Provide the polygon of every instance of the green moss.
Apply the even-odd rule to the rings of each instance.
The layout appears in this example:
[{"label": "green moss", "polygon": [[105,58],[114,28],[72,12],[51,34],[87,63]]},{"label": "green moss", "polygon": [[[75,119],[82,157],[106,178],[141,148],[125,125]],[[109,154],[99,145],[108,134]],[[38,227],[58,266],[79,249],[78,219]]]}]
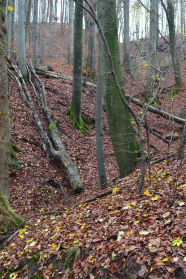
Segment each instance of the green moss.
[{"label": "green moss", "polygon": [[7,199],[1,195],[0,196],[0,233],[4,233],[8,231],[8,230],[13,228],[14,227],[23,223],[23,220],[14,212],[9,203]]},{"label": "green moss", "polygon": [[84,117],[82,113],[81,116],[81,120],[80,122],[77,120],[75,115],[72,109],[72,105],[71,105],[68,111],[68,113],[70,116],[70,118],[72,121],[73,128],[76,129],[80,130],[83,135],[90,135],[90,131],[88,123],[88,121],[85,116]]}]

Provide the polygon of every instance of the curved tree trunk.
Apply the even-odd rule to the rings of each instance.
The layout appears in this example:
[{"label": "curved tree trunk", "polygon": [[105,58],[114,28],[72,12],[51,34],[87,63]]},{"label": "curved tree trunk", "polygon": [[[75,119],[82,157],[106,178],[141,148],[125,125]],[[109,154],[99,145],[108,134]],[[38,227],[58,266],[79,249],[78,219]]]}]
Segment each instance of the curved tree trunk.
[{"label": "curved tree trunk", "polygon": [[[130,173],[135,167],[137,163],[137,159],[139,155],[138,152],[139,151],[138,144],[135,138],[135,133],[132,126],[128,109],[124,105],[121,100],[113,77],[110,72],[111,70],[108,55],[104,45],[101,39],[99,37],[100,66],[101,74],[101,83],[106,106],[106,109],[109,126],[110,134],[116,158],[120,171],[120,176],[123,177]],[[115,69],[115,72],[119,81],[121,88],[123,88],[122,74],[121,71],[119,50],[117,30],[116,7],[116,0],[108,0],[106,5],[104,0],[98,0],[98,9],[97,11],[99,20],[110,50]],[[124,90],[122,90],[123,94],[124,96]]]}]

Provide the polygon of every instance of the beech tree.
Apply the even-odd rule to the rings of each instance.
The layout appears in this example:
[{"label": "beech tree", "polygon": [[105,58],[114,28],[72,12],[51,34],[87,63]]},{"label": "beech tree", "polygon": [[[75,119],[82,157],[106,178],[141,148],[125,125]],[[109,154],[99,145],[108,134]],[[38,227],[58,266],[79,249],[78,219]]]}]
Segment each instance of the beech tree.
[{"label": "beech tree", "polygon": [[0,133],[0,191],[0,233],[5,232],[13,225],[20,223],[22,221],[15,213],[11,208],[8,202],[10,196],[9,181],[9,168],[11,149],[11,130],[10,117],[9,96],[8,87],[7,64],[7,60],[5,56],[5,31],[6,33],[5,24],[4,10],[5,6],[5,0],[0,0],[0,74]]},{"label": "beech tree", "polygon": [[21,72],[25,80],[27,77],[26,60],[26,52],[25,35],[25,1],[23,0],[19,0],[18,7],[18,65]]},{"label": "beech tree", "polygon": [[49,4],[50,8],[49,15],[49,45],[48,49],[49,57],[52,57],[52,32],[53,16],[53,0],[50,0]]},{"label": "beech tree", "polygon": [[129,29],[129,0],[124,0],[124,61],[123,59],[125,70],[129,73],[130,71],[130,65],[129,48],[130,44]]},{"label": "beech tree", "polygon": [[82,116],[81,111],[81,103],[82,81],[82,49],[83,27],[83,10],[82,6],[83,4],[83,0],[79,0],[79,1],[75,3],[75,9],[74,30],[74,57],[73,78],[73,89],[72,102],[69,110],[70,118],[71,118],[73,123],[73,127],[81,130],[81,132],[86,133],[88,128],[85,122],[86,122],[84,117]]},{"label": "beech tree", "polygon": [[[87,63],[88,73],[94,76],[96,71],[96,67],[95,69],[96,63],[96,27],[94,19],[88,14],[87,13],[87,18],[86,23],[87,21],[88,41],[88,50]],[[92,0],[89,2],[93,5],[94,4]]]},{"label": "beech tree", "polygon": [[166,14],[169,30],[169,38],[170,50],[173,68],[175,81],[175,87],[176,91],[179,91],[183,84],[181,74],[179,61],[177,51],[176,43],[175,24],[175,14],[174,10],[173,1],[171,0],[167,0],[167,8],[165,5],[163,1],[161,0],[161,4],[162,4]]},{"label": "beech tree", "polygon": [[[150,0],[150,28],[149,47],[149,59],[152,64],[152,65],[156,66],[157,54],[157,39],[158,31],[157,33],[158,27],[158,1],[156,0]],[[153,92],[156,80],[156,74],[155,70],[151,67],[149,67],[148,72],[148,76],[147,80],[146,89],[149,94],[150,98],[151,97],[153,96]]]},{"label": "beech tree", "polygon": [[1,0],[0,3],[0,23],[1,27],[0,36],[0,88],[0,155],[1,153],[0,160],[0,193],[9,198],[9,166],[10,158],[11,142],[10,122],[9,99],[8,89],[7,70],[7,61],[5,57],[5,44],[4,40],[5,36],[4,15],[5,1]]},{"label": "beech tree", "polygon": [[74,12],[74,2],[73,0],[69,0],[69,33],[68,50],[68,63],[71,64],[72,64],[73,60],[73,31],[74,27],[73,29]]},{"label": "beech tree", "polygon": [[45,26],[45,21],[46,5],[46,0],[42,0],[42,14],[41,29],[41,34],[40,49],[40,63],[43,64],[44,62],[44,45],[45,41],[44,43]]},{"label": "beech tree", "polygon": [[38,25],[38,0],[34,0],[34,7],[33,24],[33,59],[34,65],[36,65],[37,67],[38,61],[38,29],[37,31]]},{"label": "beech tree", "polygon": [[96,148],[97,162],[99,179],[99,183],[101,188],[106,188],[108,185],[105,167],[104,153],[103,144],[103,118],[102,114],[103,102],[103,95],[101,83],[100,69],[100,65],[98,65],[98,80],[96,94],[96,107],[95,112],[96,132]]},{"label": "beech tree", "polygon": [[[138,154],[139,150],[138,144],[135,138],[135,132],[132,125],[129,112],[122,102],[117,89],[115,80],[111,74],[111,69],[108,54],[102,41],[99,37],[100,68],[100,72],[101,84],[106,107],[107,118],[109,125],[109,129],[112,142],[116,159],[120,170],[120,176],[123,177],[130,173],[135,167],[137,163]],[[114,65],[115,71],[117,77],[124,97],[124,93],[122,77],[120,61],[119,50],[117,27],[116,8],[116,0],[108,0],[106,5],[104,0],[98,0],[97,5],[97,10],[98,18],[108,44]]]}]

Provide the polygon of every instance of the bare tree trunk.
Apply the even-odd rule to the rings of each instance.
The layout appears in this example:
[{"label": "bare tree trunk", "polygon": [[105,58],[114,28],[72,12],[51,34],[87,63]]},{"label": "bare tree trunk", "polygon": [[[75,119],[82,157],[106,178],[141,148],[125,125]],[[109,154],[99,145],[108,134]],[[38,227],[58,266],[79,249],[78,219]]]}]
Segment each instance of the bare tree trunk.
[{"label": "bare tree trunk", "polygon": [[98,81],[96,95],[96,109],[95,113],[96,125],[96,146],[97,162],[99,179],[99,183],[101,188],[106,188],[108,185],[105,167],[104,153],[103,146],[103,130],[102,117],[103,97],[101,84],[100,73],[100,68],[98,64]]},{"label": "bare tree trunk", "polygon": [[[149,59],[152,65],[155,66],[156,66],[157,56],[157,39],[158,31],[157,33],[158,27],[158,21],[157,23],[158,15],[157,16],[158,7],[157,9],[158,1],[156,0],[150,0],[150,31],[149,50]],[[151,66],[148,71],[148,75],[146,87],[147,92],[148,92],[150,97],[152,98],[155,85],[156,77],[156,72]]]},{"label": "bare tree trunk", "polygon": [[49,20],[49,46],[48,51],[50,59],[52,56],[52,33],[53,17],[53,0],[50,0],[49,4],[50,4]]},{"label": "bare tree trunk", "polygon": [[31,9],[31,4],[32,4],[31,0],[26,0],[25,3],[25,13],[26,17],[25,30],[25,35],[26,41],[30,40],[28,38],[30,37],[30,33],[29,28],[30,30],[30,25]]},{"label": "bare tree trunk", "polygon": [[34,0],[34,7],[33,24],[33,61],[35,66],[39,65],[38,64],[38,0]]},{"label": "bare tree trunk", "polygon": [[14,28],[15,22],[14,23],[15,17],[15,0],[12,0],[11,2],[11,6],[12,6],[14,10],[12,10],[11,15],[11,26],[10,30],[11,28],[10,35],[10,50],[14,50],[15,48],[14,44],[15,42],[15,35],[14,37],[15,32]]},{"label": "bare tree trunk", "polygon": [[89,74],[94,75],[95,75],[96,69],[95,70],[96,58],[96,26],[94,21],[90,15],[87,15],[87,19],[88,37],[88,48],[87,65]]},{"label": "bare tree trunk", "polygon": [[[139,149],[138,144],[135,138],[135,133],[132,126],[129,112],[127,108],[123,103],[118,92],[118,84],[116,88],[116,82],[112,75],[111,68],[107,51],[101,39],[99,37],[100,66],[101,72],[101,83],[105,102],[110,134],[116,159],[120,170],[120,176],[123,177],[130,173],[133,169],[134,170],[137,163],[137,159],[139,156]],[[122,93],[124,97],[124,94],[121,69],[120,60],[118,38],[117,30],[116,7],[116,0],[108,0],[106,6],[104,0],[99,0],[97,14],[98,12],[98,18],[108,44],[112,58],[115,71],[118,81],[118,83],[122,89]]]},{"label": "bare tree trunk", "polygon": [[171,0],[167,0],[167,7],[166,9],[164,2],[163,4],[163,0],[161,0],[161,2],[165,10],[168,23],[169,31],[169,39],[171,56],[174,73],[175,83],[175,88],[178,93],[179,91],[179,90],[182,86],[183,85],[180,68],[177,52],[176,46],[176,42],[175,27],[174,12],[173,1]]},{"label": "bare tree trunk", "polygon": [[129,48],[130,41],[129,34],[129,0],[124,0],[124,61],[123,59],[125,69],[128,74],[130,71],[130,65]]},{"label": "bare tree trunk", "polygon": [[181,12],[180,10],[181,16],[181,21],[180,19],[181,23],[180,21],[181,25],[181,57],[183,62],[185,57],[184,56],[184,21],[185,17],[184,4],[182,0],[180,0],[180,6]]},{"label": "bare tree trunk", "polygon": [[46,20],[45,22],[46,12],[46,0],[42,0],[42,15],[41,30],[41,37],[40,52],[40,63],[43,64],[44,64],[44,54],[45,46],[44,48],[45,43],[44,39],[45,35],[45,24]]},{"label": "bare tree trunk", "polygon": [[[75,4],[75,10],[74,31],[74,58],[73,79],[73,90],[72,103],[71,107],[76,121],[80,123],[81,121],[81,102],[82,82],[82,45],[83,25],[82,27],[83,21],[83,10],[81,6],[76,3]],[[83,0],[79,0],[79,4],[83,4]]]},{"label": "bare tree trunk", "polygon": [[5,0],[0,0],[0,25],[1,29],[0,40],[0,92],[0,193],[8,199],[10,195],[9,188],[9,168],[11,148],[11,131],[9,103],[8,81],[7,78],[7,61],[5,57],[5,39],[4,16]]},{"label": "bare tree trunk", "polygon": [[63,30],[63,14],[64,16],[63,12],[64,12],[63,8],[63,4],[64,0],[61,0],[61,10],[60,19],[61,33]]},{"label": "bare tree trunk", "polygon": [[73,34],[74,28],[73,28],[74,12],[74,2],[73,0],[69,0],[69,33],[68,50],[68,63],[71,64],[73,63]]},{"label": "bare tree trunk", "polygon": [[25,1],[23,0],[19,0],[18,11],[18,65],[21,72],[25,80],[27,77],[26,60],[26,51],[25,34]]}]

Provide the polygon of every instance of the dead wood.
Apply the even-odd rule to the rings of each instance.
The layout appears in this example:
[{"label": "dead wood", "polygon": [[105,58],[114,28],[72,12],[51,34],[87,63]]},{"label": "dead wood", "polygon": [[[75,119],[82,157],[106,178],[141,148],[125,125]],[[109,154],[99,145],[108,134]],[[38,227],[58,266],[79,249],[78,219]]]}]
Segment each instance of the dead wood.
[{"label": "dead wood", "polygon": [[[71,188],[78,193],[83,191],[84,187],[83,183],[80,178],[78,171],[76,167],[73,163],[64,146],[59,135],[57,128],[50,113],[46,103],[44,86],[40,79],[37,76],[32,66],[33,65],[28,64],[29,82],[32,86],[33,92],[30,91],[27,86],[17,65],[14,61],[9,59],[9,67],[8,72],[9,76],[17,85],[19,89],[20,94],[28,108],[31,109],[37,131],[42,140],[44,150],[49,158],[53,158],[59,162],[64,170],[69,180]],[[48,125],[47,129],[43,128],[46,126],[41,119],[37,111],[37,107],[42,109],[44,115]],[[34,93],[38,102],[34,102],[34,98],[30,95]],[[37,89],[35,88],[34,81],[37,85]],[[51,123],[53,125],[51,129],[50,127]]]},{"label": "dead wood", "polygon": [[[159,115],[168,120],[172,120],[180,124],[185,124],[186,120],[177,116],[171,114],[160,109],[156,108],[152,106],[149,106],[147,110],[155,114]],[[36,68],[36,73],[40,75],[42,75],[49,78],[54,78],[71,80],[72,82],[73,78],[70,76],[68,76],[60,73],[56,73],[44,70],[45,69]],[[126,98],[132,102],[133,103],[141,107],[146,108],[146,104],[145,106],[144,103],[138,99],[135,98],[127,94],[125,94]],[[89,87],[96,89],[97,85],[94,84],[89,82],[83,81],[83,85]]]},{"label": "dead wood", "polygon": [[168,144],[169,144],[169,141],[168,140],[164,138],[159,134],[154,131],[153,132],[153,128],[152,130],[147,124],[145,124],[142,126],[146,129],[152,134],[164,142]]},{"label": "dead wood", "polygon": [[172,153],[174,154],[167,155],[154,161],[149,164],[152,165],[153,165],[168,159],[172,157],[176,157],[176,153]]}]

